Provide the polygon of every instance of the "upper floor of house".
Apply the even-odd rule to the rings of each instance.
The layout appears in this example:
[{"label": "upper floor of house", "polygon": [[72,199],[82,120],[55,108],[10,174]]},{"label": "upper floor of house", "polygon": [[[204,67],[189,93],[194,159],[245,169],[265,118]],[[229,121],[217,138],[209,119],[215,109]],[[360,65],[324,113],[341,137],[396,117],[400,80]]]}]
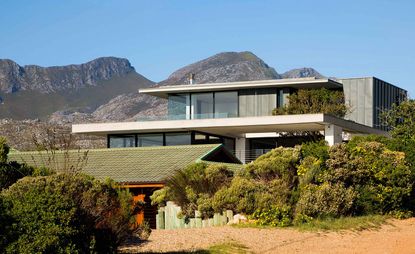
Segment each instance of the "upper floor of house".
[{"label": "upper floor of house", "polygon": [[202,84],[194,84],[171,86],[165,86],[140,89],[141,93],[168,99],[168,114],[161,120],[181,120],[227,118],[263,116],[270,116],[275,108],[282,107],[289,103],[289,95],[300,89],[324,88],[332,90],[344,91],[345,103],[351,108],[345,118],[354,122],[379,129],[386,129],[380,118],[382,111],[390,108],[393,104],[397,104],[408,96],[406,91],[391,84],[374,77],[366,77],[364,78],[330,79],[304,78],[236,82]]}]

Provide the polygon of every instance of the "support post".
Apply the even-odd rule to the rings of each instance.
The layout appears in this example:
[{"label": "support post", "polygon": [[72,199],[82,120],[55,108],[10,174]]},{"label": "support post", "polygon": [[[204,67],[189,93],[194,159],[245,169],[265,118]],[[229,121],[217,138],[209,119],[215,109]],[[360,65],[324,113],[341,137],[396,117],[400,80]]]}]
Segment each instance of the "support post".
[{"label": "support post", "polygon": [[325,132],[324,130],[325,139],[330,147],[334,145],[342,142],[342,128],[336,125],[331,124],[327,124],[326,126],[325,124]]},{"label": "support post", "polygon": [[245,164],[246,162],[246,153],[247,143],[247,139],[243,137],[237,137],[235,141],[235,155],[241,162]]}]

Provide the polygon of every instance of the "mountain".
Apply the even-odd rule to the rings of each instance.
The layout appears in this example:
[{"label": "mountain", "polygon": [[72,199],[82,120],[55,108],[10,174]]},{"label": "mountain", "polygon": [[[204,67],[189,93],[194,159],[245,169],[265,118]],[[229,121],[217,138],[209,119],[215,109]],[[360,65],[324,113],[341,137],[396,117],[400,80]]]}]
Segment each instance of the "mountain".
[{"label": "mountain", "polygon": [[51,67],[42,67],[34,65],[19,66],[18,64],[10,60],[0,60],[0,118],[25,119],[32,119],[39,118],[45,120],[52,114],[57,111],[74,112],[92,112],[101,105],[107,102],[118,95],[135,91],[139,88],[146,87],[153,85],[154,83],[136,72],[127,59],[111,57],[102,57],[83,64]]},{"label": "mountain", "polygon": [[303,67],[305,68],[300,68],[291,70],[286,72],[282,74],[281,75],[282,78],[299,78],[308,77],[325,78],[325,76],[324,76],[314,69],[312,68]]},{"label": "mountain", "polygon": [[[251,52],[224,52],[186,66],[175,71],[165,80],[158,83],[157,86],[174,85],[180,85],[188,83],[189,74],[195,74],[195,83],[207,83],[241,81],[275,79],[282,78],[275,70]],[[143,118],[162,115],[166,114],[167,106],[166,100],[140,94],[137,92],[121,95],[98,108],[92,115],[100,119],[115,121],[124,120],[135,120]]]},{"label": "mountain", "polygon": [[272,68],[268,66],[266,63],[251,52],[224,52],[186,66],[174,72],[165,80],[159,83],[159,85],[175,85],[186,84],[189,74],[195,74],[195,83],[201,83],[229,82],[236,81],[265,80],[268,79],[278,79],[282,77]]}]

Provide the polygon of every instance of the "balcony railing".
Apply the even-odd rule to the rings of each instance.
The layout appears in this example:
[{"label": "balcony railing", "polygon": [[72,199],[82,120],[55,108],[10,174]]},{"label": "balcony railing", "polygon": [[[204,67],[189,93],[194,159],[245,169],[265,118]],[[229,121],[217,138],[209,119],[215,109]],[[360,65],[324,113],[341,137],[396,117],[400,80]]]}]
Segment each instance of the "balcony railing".
[{"label": "balcony railing", "polygon": [[[230,152],[234,154],[237,158],[240,158],[241,162],[246,163],[252,162],[262,155],[272,150],[273,149],[252,149],[248,150],[231,150]],[[245,160],[243,162],[241,158],[245,158]]]},{"label": "balcony railing", "polygon": [[225,118],[237,117],[228,113],[219,113],[211,114],[213,113],[208,113],[206,114],[199,114],[185,115],[187,114],[173,115],[153,116],[142,116],[138,117],[136,121],[157,121],[176,120],[185,120],[204,119]]}]

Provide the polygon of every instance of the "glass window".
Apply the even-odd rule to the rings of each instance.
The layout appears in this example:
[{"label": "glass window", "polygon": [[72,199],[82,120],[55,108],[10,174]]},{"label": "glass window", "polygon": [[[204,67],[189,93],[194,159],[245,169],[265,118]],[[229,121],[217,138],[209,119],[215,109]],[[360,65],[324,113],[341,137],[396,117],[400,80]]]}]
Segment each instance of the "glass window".
[{"label": "glass window", "polygon": [[172,94],[174,95],[169,95],[168,100],[168,120],[186,119],[187,109],[188,104],[189,106],[189,94]]},{"label": "glass window", "polygon": [[159,134],[142,134],[138,135],[138,137],[137,142],[138,142],[137,146],[141,147],[156,146],[163,146],[163,134],[161,133]]},{"label": "glass window", "polygon": [[215,95],[215,118],[222,118],[237,117],[238,115],[238,92],[234,91],[236,92],[216,92]]},{"label": "glass window", "polygon": [[192,108],[192,118],[195,119],[213,118],[213,93],[194,93],[196,94],[192,94],[191,98]]},{"label": "glass window", "polygon": [[109,138],[109,147],[112,148],[131,147],[135,147],[135,135],[110,135]]},{"label": "glass window", "polygon": [[197,140],[207,140],[207,135],[199,133],[195,133],[195,135],[194,139]]},{"label": "glass window", "polygon": [[190,133],[166,133],[166,146],[181,145],[190,145],[191,143],[191,137]]}]

